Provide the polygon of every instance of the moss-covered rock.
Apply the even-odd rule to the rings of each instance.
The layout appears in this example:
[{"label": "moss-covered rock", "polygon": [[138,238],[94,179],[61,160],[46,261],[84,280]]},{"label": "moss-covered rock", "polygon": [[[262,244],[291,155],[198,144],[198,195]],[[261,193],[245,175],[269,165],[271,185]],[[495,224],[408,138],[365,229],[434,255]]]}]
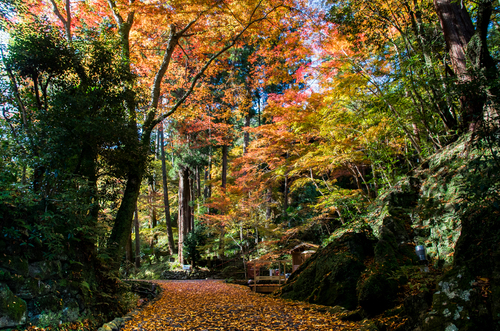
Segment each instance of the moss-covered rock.
[{"label": "moss-covered rock", "polygon": [[35,301],[35,306],[36,306],[42,311],[49,311],[56,312],[62,309],[63,307],[63,300],[55,295],[56,294],[48,294],[46,295],[37,297],[34,301]]},{"label": "moss-covered rock", "polygon": [[444,276],[438,285],[437,291],[433,294],[432,308],[430,312],[426,315],[423,321],[422,330],[429,331],[442,327],[457,330],[499,330],[499,324],[495,328],[492,318],[487,298],[483,297],[482,289],[476,286],[477,283],[473,275],[465,268],[457,268],[452,270]]},{"label": "moss-covered rock", "polygon": [[288,281],[281,290],[281,296],[288,299],[303,300],[319,304],[333,306],[342,306],[351,310],[357,307],[356,285],[359,277],[365,269],[364,260],[368,257],[373,255],[373,245],[374,241],[368,237],[365,233],[346,233],[338,240],[321,249],[303,264],[291,275]]},{"label": "moss-covered rock", "polygon": [[1,268],[0,269],[0,281],[10,281],[12,279],[12,275],[8,270]]},{"label": "moss-covered rock", "polygon": [[397,296],[398,286],[397,282],[389,277],[389,275],[382,273],[374,273],[365,279],[361,279],[357,286],[358,300],[359,304],[367,314],[372,315],[378,314],[389,308],[393,307]]},{"label": "moss-covered rock", "polygon": [[20,298],[14,295],[14,294],[7,285],[0,283],[0,328],[11,327],[26,323],[26,318],[27,306],[26,302]]},{"label": "moss-covered rock", "polygon": [[23,285],[17,290],[17,294],[20,298],[25,299],[32,299],[38,296],[44,295],[49,293],[53,289],[49,285],[39,280],[31,278],[27,278],[23,283]]},{"label": "moss-covered rock", "polygon": [[25,258],[17,256],[1,255],[0,256],[0,267],[14,272],[16,274],[18,274],[24,277],[28,276],[28,271],[29,267],[28,260]]},{"label": "moss-covered rock", "polygon": [[61,278],[61,261],[40,261],[29,264],[29,273],[30,277],[43,280],[46,280],[50,278],[55,279]]}]

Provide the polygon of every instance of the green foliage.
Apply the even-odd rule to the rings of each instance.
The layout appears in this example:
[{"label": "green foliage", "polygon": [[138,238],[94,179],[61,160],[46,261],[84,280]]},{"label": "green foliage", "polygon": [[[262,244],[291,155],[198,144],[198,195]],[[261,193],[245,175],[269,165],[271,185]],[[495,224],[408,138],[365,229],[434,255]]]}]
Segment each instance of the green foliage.
[{"label": "green foliage", "polygon": [[199,225],[195,227],[195,229],[188,234],[184,240],[184,255],[187,260],[194,266],[196,266],[197,262],[201,259],[201,255],[199,250],[201,246],[203,246],[207,238],[205,234],[206,230],[203,226]]}]

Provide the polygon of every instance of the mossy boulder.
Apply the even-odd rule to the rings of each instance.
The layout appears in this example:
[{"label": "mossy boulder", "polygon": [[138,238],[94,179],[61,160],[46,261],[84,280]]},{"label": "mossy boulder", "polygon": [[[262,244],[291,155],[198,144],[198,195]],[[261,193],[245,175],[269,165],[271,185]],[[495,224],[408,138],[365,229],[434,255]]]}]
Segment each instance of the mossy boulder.
[{"label": "mossy boulder", "polygon": [[30,277],[43,280],[52,279],[56,279],[61,278],[61,261],[40,261],[29,264],[29,273]]},{"label": "mossy boulder", "polygon": [[53,294],[49,294],[42,296],[38,297],[34,300],[35,302],[35,306],[41,311],[49,311],[56,312],[62,309],[63,307],[63,300],[55,295]]},{"label": "mossy boulder", "polygon": [[431,311],[426,314],[422,324],[422,330],[427,331],[436,330],[436,328],[467,331],[478,330],[500,330],[500,324],[493,322],[487,295],[487,291],[482,284],[479,285],[474,276],[465,268],[455,268],[446,274],[438,284],[437,290],[433,296]]},{"label": "mossy boulder", "polygon": [[25,323],[26,321],[27,304],[24,300],[14,295],[14,294],[7,285],[0,283],[0,328],[13,327]]},{"label": "mossy boulder", "polygon": [[31,278],[27,278],[17,292],[18,296],[23,299],[32,299],[38,296],[48,294],[52,290],[51,286],[39,280]]},{"label": "mossy boulder", "polygon": [[381,273],[373,273],[365,279],[361,278],[358,284],[357,292],[358,294],[358,303],[368,315],[375,315],[380,313],[389,308],[393,307],[397,297],[398,287],[398,283],[387,274]]},{"label": "mossy boulder", "polygon": [[281,290],[281,296],[290,299],[308,301],[314,303],[331,306],[341,306],[351,310],[357,308],[356,284],[361,274],[365,269],[364,260],[373,255],[373,248],[374,240],[369,238],[366,233],[346,233],[336,241],[319,250],[309,259],[302,264],[290,277],[288,281]]},{"label": "mossy boulder", "polygon": [[433,330],[438,325],[443,325],[460,330],[485,330],[500,331],[500,232],[499,211],[492,205],[483,209],[477,209],[466,215],[462,220],[462,234],[457,243],[455,251],[455,257],[452,269],[444,275],[438,284],[437,291],[434,293],[431,310],[424,318],[422,330]]},{"label": "mossy boulder", "polygon": [[16,274],[18,274],[24,277],[28,276],[29,268],[28,260],[25,258],[17,256],[13,256],[5,255],[4,256],[0,256],[0,266],[2,269],[6,269]]},{"label": "mossy boulder", "polygon": [[0,269],[0,281],[9,281],[11,280],[13,276],[8,270],[1,268]]}]

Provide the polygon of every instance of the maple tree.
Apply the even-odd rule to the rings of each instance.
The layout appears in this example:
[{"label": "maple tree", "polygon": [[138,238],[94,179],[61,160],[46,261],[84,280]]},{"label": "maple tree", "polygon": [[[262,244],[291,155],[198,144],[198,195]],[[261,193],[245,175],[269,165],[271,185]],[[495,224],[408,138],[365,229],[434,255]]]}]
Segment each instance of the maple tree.
[{"label": "maple tree", "polygon": [[[179,3],[174,2],[167,6],[154,3],[137,4],[133,2],[107,1],[98,1],[85,3],[64,1],[64,9],[56,0],[49,3],[29,3],[30,12],[54,17],[55,21],[64,27],[68,41],[74,39],[78,31],[72,28],[102,26],[103,19],[114,22],[116,29],[112,28],[118,35],[124,69],[130,73],[136,74],[138,78],[124,81],[124,90],[128,97],[126,104],[130,128],[141,133],[137,140],[124,146],[125,153],[135,156],[127,171],[125,191],[109,241],[109,248],[118,253],[124,245],[129,232],[135,204],[144,172],[152,131],[156,125],[174,113],[185,103],[189,105],[188,97],[199,88],[203,76],[215,73],[217,69],[217,59],[233,47],[239,46],[239,41],[243,36],[252,34],[254,41],[265,30],[257,29],[257,24],[269,26],[269,33],[278,33],[281,24],[287,24],[287,15],[293,13],[297,3],[282,1],[254,1],[242,2],[196,1]],[[150,96],[145,105],[144,121],[137,116],[141,111],[138,86],[150,88]],[[168,28],[163,28],[164,22],[168,22]],[[155,73],[153,78],[150,74],[151,70]],[[165,47],[165,51],[157,50]],[[214,25],[215,20],[220,24]]]}]

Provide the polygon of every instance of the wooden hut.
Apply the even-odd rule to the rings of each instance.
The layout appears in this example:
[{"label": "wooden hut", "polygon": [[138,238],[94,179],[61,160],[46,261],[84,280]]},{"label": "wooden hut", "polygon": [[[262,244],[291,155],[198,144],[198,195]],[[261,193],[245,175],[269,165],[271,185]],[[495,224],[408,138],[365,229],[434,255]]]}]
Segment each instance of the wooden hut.
[{"label": "wooden hut", "polygon": [[306,243],[301,243],[290,250],[290,254],[292,255],[292,271],[294,271],[308,258],[313,254],[314,254],[319,247],[320,246],[312,244]]}]

